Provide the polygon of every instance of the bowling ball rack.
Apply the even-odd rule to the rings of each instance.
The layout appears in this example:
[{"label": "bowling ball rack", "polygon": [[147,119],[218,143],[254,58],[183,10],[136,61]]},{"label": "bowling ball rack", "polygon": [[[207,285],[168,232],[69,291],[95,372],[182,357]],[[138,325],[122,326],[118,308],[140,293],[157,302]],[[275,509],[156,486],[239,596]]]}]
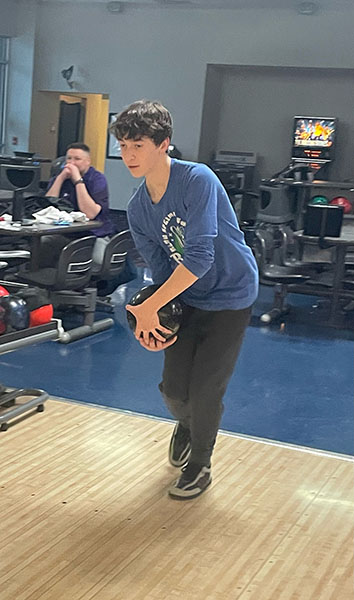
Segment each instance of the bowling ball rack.
[{"label": "bowling ball rack", "polygon": [[[23,417],[28,416],[34,412],[44,412],[44,402],[48,399],[48,395],[44,390],[28,388],[16,389],[8,388],[0,383],[0,431],[7,431],[11,420],[11,425],[16,423]],[[26,346],[45,341],[58,339],[61,327],[61,322],[53,318],[49,323],[38,326],[4,334],[0,336],[0,354],[13,351]],[[24,398],[19,402],[18,400]]]}]

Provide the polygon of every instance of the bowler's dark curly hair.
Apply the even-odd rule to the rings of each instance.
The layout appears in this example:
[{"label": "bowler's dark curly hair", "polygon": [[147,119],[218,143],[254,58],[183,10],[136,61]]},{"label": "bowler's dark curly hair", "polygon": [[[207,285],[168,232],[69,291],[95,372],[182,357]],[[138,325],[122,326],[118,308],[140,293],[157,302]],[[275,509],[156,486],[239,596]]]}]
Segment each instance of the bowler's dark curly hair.
[{"label": "bowler's dark curly hair", "polygon": [[137,140],[146,137],[150,138],[157,146],[163,142],[166,138],[171,138],[173,129],[172,117],[167,109],[159,101],[140,100],[131,104],[116,116],[116,118],[109,128],[110,133],[115,136],[118,140],[128,139]]}]

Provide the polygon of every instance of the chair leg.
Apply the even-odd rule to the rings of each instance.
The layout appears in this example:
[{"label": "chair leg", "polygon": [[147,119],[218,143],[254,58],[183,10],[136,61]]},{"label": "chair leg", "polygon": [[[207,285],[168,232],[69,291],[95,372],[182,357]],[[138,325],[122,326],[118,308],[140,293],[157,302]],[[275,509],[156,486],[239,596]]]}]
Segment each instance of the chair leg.
[{"label": "chair leg", "polygon": [[87,295],[87,299],[88,301],[87,305],[84,310],[84,325],[92,326],[94,322],[96,306],[97,296],[97,288],[86,288],[85,291]]},{"label": "chair leg", "polygon": [[61,343],[67,344],[83,338],[106,330],[110,328],[114,325],[113,319],[108,318],[97,321],[95,321],[95,312],[97,296],[97,292],[96,288],[85,288],[82,293],[82,297],[76,297],[76,303],[73,302],[73,297],[71,297],[71,303],[81,308],[84,318],[84,322],[81,326],[63,332],[58,341]]},{"label": "chair leg", "polygon": [[80,291],[66,290],[52,292],[50,297],[52,302],[55,307],[68,305],[73,307],[77,307],[83,315],[84,325],[92,326],[94,322],[97,296],[97,288],[86,288]]},{"label": "chair leg", "polygon": [[109,296],[105,296],[103,297],[97,298],[96,303],[96,308],[99,310],[103,310],[107,312],[113,313],[115,308],[113,303],[112,302],[112,298]]},{"label": "chair leg", "polygon": [[285,302],[287,294],[287,285],[279,283],[275,283],[274,297],[273,308],[269,311],[261,315],[260,320],[264,323],[268,324],[286,315],[289,311],[289,307],[285,305]]}]

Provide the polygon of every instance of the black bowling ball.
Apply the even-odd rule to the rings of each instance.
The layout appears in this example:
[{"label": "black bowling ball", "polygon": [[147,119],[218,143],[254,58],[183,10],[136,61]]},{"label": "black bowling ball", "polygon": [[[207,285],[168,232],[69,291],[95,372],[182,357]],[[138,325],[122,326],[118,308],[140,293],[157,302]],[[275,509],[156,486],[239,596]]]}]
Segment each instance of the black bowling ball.
[{"label": "black bowling ball", "polygon": [[[13,295],[9,295],[0,297],[0,303],[1,311],[0,320],[6,327],[6,332],[16,331],[24,329],[29,327],[29,311],[26,301],[20,298],[17,298]],[[2,325],[0,329],[4,329]]]},{"label": "black bowling ball", "polygon": [[[158,313],[160,324],[164,327],[171,330],[171,333],[167,334],[161,331],[161,335],[166,339],[173,337],[178,332],[182,318],[182,306],[178,299],[173,299],[159,310]],[[134,306],[142,303],[154,293],[160,286],[155,284],[153,284],[142,288],[134,294],[128,303],[129,304]],[[133,332],[135,330],[136,324],[136,320],[133,314],[127,309],[127,317],[128,323]]]}]

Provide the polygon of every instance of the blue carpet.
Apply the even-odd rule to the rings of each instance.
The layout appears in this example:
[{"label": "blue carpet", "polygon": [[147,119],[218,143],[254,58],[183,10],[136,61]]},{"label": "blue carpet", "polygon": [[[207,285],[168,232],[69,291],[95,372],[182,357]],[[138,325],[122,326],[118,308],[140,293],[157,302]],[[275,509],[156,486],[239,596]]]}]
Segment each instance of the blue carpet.
[{"label": "blue carpet", "polygon": [[[221,428],[232,432],[346,454],[354,454],[353,429],[353,331],[329,328],[314,315],[314,299],[297,295],[290,300],[298,303],[293,317],[288,316],[285,326],[262,327],[257,317],[269,303],[272,292],[269,288],[262,288],[235,372],[230,382],[225,398],[225,408]],[[127,326],[124,305],[135,290],[141,287],[142,280],[136,280],[127,286],[123,286],[113,295],[116,307],[114,328],[103,333],[66,345],[53,342],[47,342],[2,355],[0,363],[1,379],[8,386],[42,388],[56,396],[170,419],[157,388],[162,368],[163,354],[146,352],[135,340]]]}]

